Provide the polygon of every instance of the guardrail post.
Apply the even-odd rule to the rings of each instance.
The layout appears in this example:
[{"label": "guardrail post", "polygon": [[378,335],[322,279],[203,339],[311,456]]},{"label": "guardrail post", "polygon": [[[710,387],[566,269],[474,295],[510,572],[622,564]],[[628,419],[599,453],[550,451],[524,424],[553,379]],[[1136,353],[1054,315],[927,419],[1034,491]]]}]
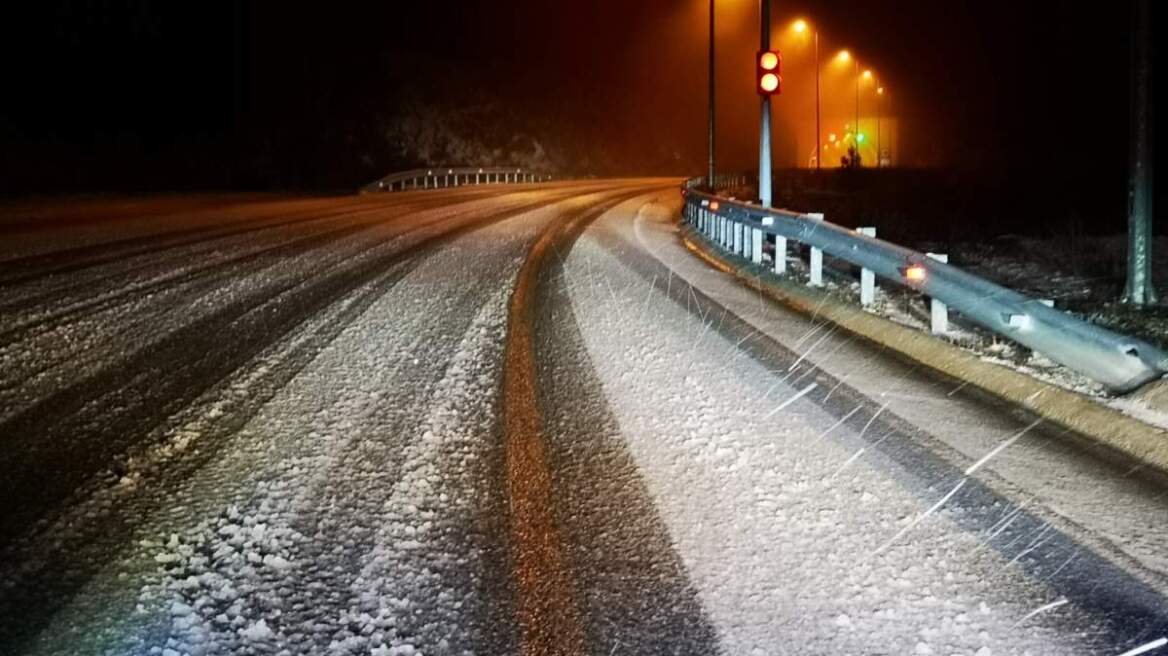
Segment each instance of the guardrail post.
[{"label": "guardrail post", "polygon": [[[931,332],[934,334],[945,334],[948,330],[948,309],[946,305],[934,298],[931,298]],[[944,263],[948,262],[947,254],[930,253],[926,253],[927,257]]]},{"label": "guardrail post", "polygon": [[733,252],[736,256],[742,253],[743,245],[743,237],[742,224],[737,221],[733,221]]},{"label": "guardrail post", "polygon": [[761,229],[757,228],[751,228],[751,259],[754,264],[762,264],[763,242],[763,234]]},{"label": "guardrail post", "polygon": [[[873,304],[875,299],[875,276],[874,272],[866,268],[861,268],[861,281],[860,300],[862,307],[867,307]],[[876,227],[857,227],[856,232],[862,235],[875,238],[876,234]]]},{"label": "guardrail post", "polygon": [[786,273],[787,267],[787,263],[786,258],[788,249],[787,246],[787,237],[775,234],[775,241],[774,266],[774,272],[781,275]]},{"label": "guardrail post", "polygon": [[[810,275],[809,286],[818,287],[823,285],[822,272],[823,253],[821,249],[814,247],[810,247]],[[818,221],[824,221],[824,215],[821,213],[809,213],[804,215],[808,219]]]}]

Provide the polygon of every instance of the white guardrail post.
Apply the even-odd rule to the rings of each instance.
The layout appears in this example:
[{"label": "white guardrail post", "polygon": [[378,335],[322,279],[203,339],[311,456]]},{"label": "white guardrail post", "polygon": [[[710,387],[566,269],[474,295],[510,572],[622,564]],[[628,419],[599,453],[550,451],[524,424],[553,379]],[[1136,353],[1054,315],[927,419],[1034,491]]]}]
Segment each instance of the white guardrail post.
[{"label": "white guardrail post", "polygon": [[[944,254],[925,254],[878,239],[867,229],[849,230],[825,221],[822,214],[802,214],[724,198],[696,190],[692,180],[685,186],[685,203],[707,212],[701,216],[709,227],[711,242],[752,262],[761,262],[761,247],[768,234],[775,237],[774,272],[784,274],[788,238],[811,248],[809,285],[821,285],[824,254],[861,268],[861,303],[874,302],[875,278],[879,276],[931,298],[931,330],[939,334],[948,331],[948,308],[953,308],[962,318],[1024,346],[1070,368],[1118,392],[1129,392],[1168,373],[1168,353],[1146,341],[1114,332],[1055,309],[1047,302],[1031,298],[948,264]],[[743,231],[749,230],[750,249],[745,251]]]},{"label": "white guardrail post", "polygon": [[[773,267],[775,273],[783,276],[786,272],[787,245],[787,241],[786,237],[776,233],[774,236],[774,244]],[[764,228],[774,225],[774,217],[762,217],[761,223]]]},{"label": "white guardrail post", "polygon": [[[815,246],[811,246],[810,251],[810,272],[809,285],[815,287],[821,287],[823,284],[822,274],[823,258],[823,251]],[[824,222],[824,214],[820,213],[809,213],[805,215],[807,219]]]},{"label": "white guardrail post", "polygon": [[[875,274],[872,270],[865,268],[861,268],[860,293],[860,301],[862,307],[869,307],[875,303]],[[876,238],[876,227],[857,227],[856,232],[864,236]]]},{"label": "white guardrail post", "polygon": [[[931,333],[941,335],[948,333],[948,307],[936,298],[930,298]],[[928,252],[927,257],[943,263],[948,263],[948,255]]]}]

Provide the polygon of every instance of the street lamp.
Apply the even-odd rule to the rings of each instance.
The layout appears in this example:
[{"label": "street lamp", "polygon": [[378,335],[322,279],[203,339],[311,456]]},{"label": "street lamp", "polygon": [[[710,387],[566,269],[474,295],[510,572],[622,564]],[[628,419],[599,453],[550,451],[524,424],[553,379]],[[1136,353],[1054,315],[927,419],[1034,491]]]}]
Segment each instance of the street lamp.
[{"label": "street lamp", "polygon": [[860,103],[860,85],[861,77],[858,59],[852,56],[848,50],[845,49],[838,52],[834,59],[837,63],[842,64],[852,63],[854,68],[856,78],[855,109],[854,141],[855,145],[855,154],[859,155],[859,147],[860,121],[859,123],[860,113],[859,109]]},{"label": "street lamp", "polygon": [[[819,53],[819,33],[817,28],[813,29],[814,53],[815,81],[816,119],[816,132],[815,136],[816,144],[816,169],[818,172],[821,168],[822,151],[821,146],[820,99],[820,76]],[[811,29],[807,21],[803,19],[798,19],[792,25],[792,30],[798,34],[802,34]]]},{"label": "street lamp", "polygon": [[883,167],[882,140],[881,120],[882,118],[883,105],[882,100],[884,99],[885,89],[878,79],[876,91],[877,96],[876,100],[877,108],[877,167]]},{"label": "street lamp", "polygon": [[707,185],[712,192],[714,186],[715,166],[715,27],[715,0],[709,0],[708,88],[708,158]]},{"label": "street lamp", "polygon": [[861,78],[859,70],[859,63],[858,58],[852,58],[856,75],[855,113],[855,150],[856,164],[861,167],[863,166],[860,154],[860,88]]}]

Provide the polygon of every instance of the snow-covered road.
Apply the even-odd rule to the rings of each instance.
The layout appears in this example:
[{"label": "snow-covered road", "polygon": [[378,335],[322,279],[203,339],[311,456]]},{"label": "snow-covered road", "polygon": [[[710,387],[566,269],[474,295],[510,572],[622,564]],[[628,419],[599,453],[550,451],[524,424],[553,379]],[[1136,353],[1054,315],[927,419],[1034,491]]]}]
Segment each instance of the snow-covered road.
[{"label": "snow-covered road", "polygon": [[228,197],[200,202],[108,203],[0,218],[0,500],[0,654],[538,654],[1118,654],[1147,645],[1153,655],[1168,632],[1168,486],[1154,475],[1102,457],[1079,440],[761,298],[686,253],[675,233],[676,181],[632,180],[450,190],[348,198]]}]

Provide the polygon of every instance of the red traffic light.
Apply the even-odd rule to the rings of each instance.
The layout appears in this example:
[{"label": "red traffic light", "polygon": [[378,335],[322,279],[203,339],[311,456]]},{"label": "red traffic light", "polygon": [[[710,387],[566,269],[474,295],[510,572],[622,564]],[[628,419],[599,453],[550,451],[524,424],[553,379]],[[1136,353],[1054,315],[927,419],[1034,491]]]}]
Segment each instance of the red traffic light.
[{"label": "red traffic light", "polygon": [[759,94],[768,96],[781,93],[781,65],[782,61],[781,54],[777,51],[767,51],[758,51],[756,59],[756,86]]}]

